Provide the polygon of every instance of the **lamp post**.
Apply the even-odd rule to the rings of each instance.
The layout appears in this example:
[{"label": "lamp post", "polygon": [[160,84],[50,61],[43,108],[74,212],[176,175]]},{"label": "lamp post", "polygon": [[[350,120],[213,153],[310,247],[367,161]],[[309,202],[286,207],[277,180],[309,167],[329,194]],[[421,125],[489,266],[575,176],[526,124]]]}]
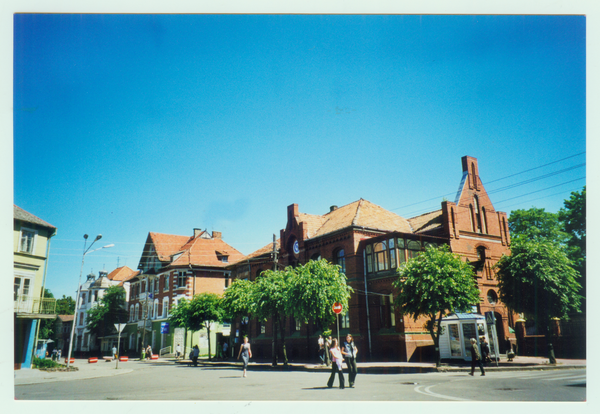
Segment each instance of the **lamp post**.
[{"label": "lamp post", "polygon": [[90,250],[94,243],[102,238],[101,234],[97,235],[95,239],[86,250],[88,235],[84,233],[84,246],[81,266],[78,286],[75,306],[74,317],[70,336],[69,349],[67,357],[67,369],[70,365],[71,356],[73,345],[73,340],[75,328],[77,321],[77,314],[79,306],[81,285],[81,281],[84,263],[85,257],[88,254],[101,249],[113,247],[115,244],[110,244],[94,250]]}]

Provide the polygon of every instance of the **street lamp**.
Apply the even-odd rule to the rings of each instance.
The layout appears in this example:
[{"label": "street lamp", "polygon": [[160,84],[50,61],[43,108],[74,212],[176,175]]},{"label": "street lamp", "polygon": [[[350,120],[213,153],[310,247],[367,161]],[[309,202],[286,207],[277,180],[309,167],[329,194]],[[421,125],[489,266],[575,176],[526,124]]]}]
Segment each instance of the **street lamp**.
[{"label": "street lamp", "polygon": [[73,342],[74,333],[77,320],[77,314],[79,305],[80,297],[81,281],[84,263],[85,257],[88,254],[98,250],[114,247],[114,244],[110,244],[97,249],[90,250],[94,243],[102,238],[101,234],[97,235],[95,239],[86,250],[88,235],[84,233],[84,246],[81,266],[75,306],[74,318],[73,322],[70,336],[69,349],[67,359],[67,368],[69,368],[70,364]]}]

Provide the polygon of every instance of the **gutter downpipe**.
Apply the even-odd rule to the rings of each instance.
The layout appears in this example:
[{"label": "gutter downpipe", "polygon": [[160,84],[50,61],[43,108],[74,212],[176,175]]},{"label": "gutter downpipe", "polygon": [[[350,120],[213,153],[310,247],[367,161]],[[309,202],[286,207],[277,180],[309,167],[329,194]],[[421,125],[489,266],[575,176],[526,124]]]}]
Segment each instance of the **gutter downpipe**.
[{"label": "gutter downpipe", "polygon": [[372,349],[371,339],[370,316],[369,309],[368,294],[367,283],[366,260],[366,253],[363,249],[363,270],[365,289],[365,301],[366,305],[367,325],[368,340],[369,350],[369,358],[372,359],[372,352],[371,347]]},{"label": "gutter downpipe", "polygon": [[[49,251],[51,238],[56,234],[56,228],[55,231],[48,237],[47,242],[46,255],[46,259],[44,262],[44,268],[43,283],[41,292],[41,296],[42,302],[41,300],[40,306],[42,306],[43,301],[45,293],[45,285],[48,265],[49,255]],[[41,318],[36,327],[36,331],[34,344],[32,352],[32,362],[34,356],[37,349],[37,345],[39,338],[39,331],[41,323]]]}]

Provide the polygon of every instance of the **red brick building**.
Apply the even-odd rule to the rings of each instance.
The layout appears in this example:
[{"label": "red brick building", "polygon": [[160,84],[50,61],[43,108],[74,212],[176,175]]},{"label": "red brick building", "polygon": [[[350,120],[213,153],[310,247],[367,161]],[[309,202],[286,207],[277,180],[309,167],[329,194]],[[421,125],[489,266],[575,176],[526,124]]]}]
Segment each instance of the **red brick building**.
[{"label": "red brick building", "polygon": [[[475,305],[477,313],[492,311],[496,314],[498,338],[509,337],[509,326],[514,327],[513,317],[499,301],[494,266],[502,254],[509,254],[510,239],[506,214],[495,210],[479,176],[477,159],[463,156],[460,187],[454,202],[443,201],[439,210],[407,219],[363,199],[341,207],[332,206],[327,214],[315,215],[300,212],[297,203],[287,207],[287,222],[276,245],[279,268],[303,264],[312,259],[323,258],[340,265],[354,291],[349,302],[349,311],[341,320],[340,335],[352,332],[363,359],[393,360],[400,361],[428,359],[433,342],[423,326],[424,320],[415,321],[398,313],[393,305],[394,291],[392,284],[396,279],[396,269],[402,263],[416,255],[429,244],[448,244],[452,252],[458,254],[474,266],[480,293],[480,303]],[[288,318],[286,325],[286,342],[289,359],[316,358],[317,338],[323,328]],[[233,277],[253,279],[264,270],[275,267],[272,243],[231,266]],[[239,326],[240,331],[248,333],[253,343],[253,351],[259,359],[271,357],[272,341],[271,324],[251,320],[248,325]],[[501,340],[501,353],[505,343]]]}]

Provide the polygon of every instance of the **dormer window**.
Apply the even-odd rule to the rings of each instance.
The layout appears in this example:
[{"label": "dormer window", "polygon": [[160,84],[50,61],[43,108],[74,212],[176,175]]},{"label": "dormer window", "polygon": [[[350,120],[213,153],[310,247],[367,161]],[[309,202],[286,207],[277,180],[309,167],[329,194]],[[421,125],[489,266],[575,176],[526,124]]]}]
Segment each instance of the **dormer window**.
[{"label": "dormer window", "polygon": [[19,247],[19,252],[33,254],[34,248],[35,237],[37,233],[36,231],[29,229],[22,228],[21,233]]}]

